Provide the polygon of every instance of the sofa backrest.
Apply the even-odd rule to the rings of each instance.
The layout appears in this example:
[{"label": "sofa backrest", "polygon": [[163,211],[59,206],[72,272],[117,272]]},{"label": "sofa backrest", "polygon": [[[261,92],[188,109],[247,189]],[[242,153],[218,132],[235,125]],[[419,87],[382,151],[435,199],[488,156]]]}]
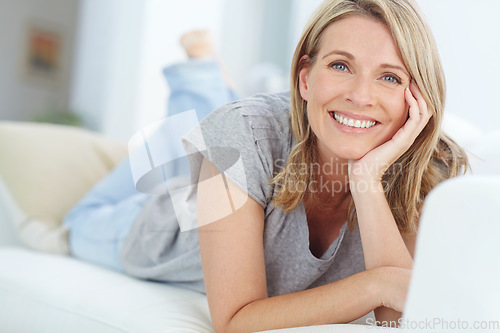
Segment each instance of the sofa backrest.
[{"label": "sofa backrest", "polygon": [[6,187],[4,181],[0,175],[0,247],[5,246],[22,246],[20,241],[14,228],[14,224],[12,222],[18,219],[22,219],[23,217],[22,213],[17,206]]},{"label": "sofa backrest", "polygon": [[2,195],[0,203],[6,223],[12,225],[22,243],[34,249],[58,253],[49,243],[56,239],[66,241],[63,233],[58,230],[65,215],[95,183],[104,177],[118,163],[127,156],[127,144],[103,136],[97,133],[70,126],[23,122],[12,122],[0,121],[0,175],[2,179]]}]

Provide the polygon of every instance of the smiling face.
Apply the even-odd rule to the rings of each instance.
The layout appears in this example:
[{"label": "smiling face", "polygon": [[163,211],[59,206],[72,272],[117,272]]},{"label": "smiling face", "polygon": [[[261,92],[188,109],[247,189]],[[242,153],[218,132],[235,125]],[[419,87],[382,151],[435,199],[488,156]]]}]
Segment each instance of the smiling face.
[{"label": "smiling face", "polygon": [[410,82],[410,77],[404,65],[397,47],[388,28],[382,23],[374,19],[360,16],[350,16],[330,24],[323,33],[319,50],[314,62],[301,69],[299,76],[299,87],[302,98],[307,101],[307,115],[312,130],[318,138],[318,149],[322,162],[332,159],[359,159],[376,147],[388,141],[405,122],[408,115],[408,106],[404,97],[404,91]]}]

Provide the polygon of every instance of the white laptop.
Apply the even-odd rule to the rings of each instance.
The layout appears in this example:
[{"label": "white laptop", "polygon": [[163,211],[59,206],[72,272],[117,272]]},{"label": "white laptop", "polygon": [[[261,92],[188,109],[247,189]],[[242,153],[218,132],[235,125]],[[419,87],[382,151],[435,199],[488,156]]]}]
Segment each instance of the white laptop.
[{"label": "white laptop", "polygon": [[500,176],[466,176],[447,181],[434,189],[426,200],[420,225],[411,283],[401,326],[415,331],[452,332],[500,332]]}]

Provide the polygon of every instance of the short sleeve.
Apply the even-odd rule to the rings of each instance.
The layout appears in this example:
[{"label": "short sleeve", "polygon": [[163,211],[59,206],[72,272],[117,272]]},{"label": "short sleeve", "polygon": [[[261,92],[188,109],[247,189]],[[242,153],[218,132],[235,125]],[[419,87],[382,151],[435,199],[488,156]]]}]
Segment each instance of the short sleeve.
[{"label": "short sleeve", "polygon": [[183,138],[183,145],[189,160],[192,181],[197,182],[203,157],[209,160],[218,170],[265,208],[273,194],[273,188],[269,184],[277,166],[282,165],[288,154],[291,144],[291,137],[289,129],[289,101],[288,94],[263,94],[226,105],[213,112]]}]

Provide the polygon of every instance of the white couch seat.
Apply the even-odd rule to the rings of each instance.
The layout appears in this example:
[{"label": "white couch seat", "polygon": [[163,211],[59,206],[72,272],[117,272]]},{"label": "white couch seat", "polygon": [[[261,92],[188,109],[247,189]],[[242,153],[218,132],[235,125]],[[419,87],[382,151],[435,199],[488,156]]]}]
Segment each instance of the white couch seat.
[{"label": "white couch seat", "polygon": [[2,247],[0,251],[0,262],[2,266],[0,273],[0,331],[7,332],[67,333],[90,332],[106,333],[110,332],[189,332],[198,333],[213,332],[205,295],[161,283],[142,281],[65,256],[47,254],[16,247]]}]

